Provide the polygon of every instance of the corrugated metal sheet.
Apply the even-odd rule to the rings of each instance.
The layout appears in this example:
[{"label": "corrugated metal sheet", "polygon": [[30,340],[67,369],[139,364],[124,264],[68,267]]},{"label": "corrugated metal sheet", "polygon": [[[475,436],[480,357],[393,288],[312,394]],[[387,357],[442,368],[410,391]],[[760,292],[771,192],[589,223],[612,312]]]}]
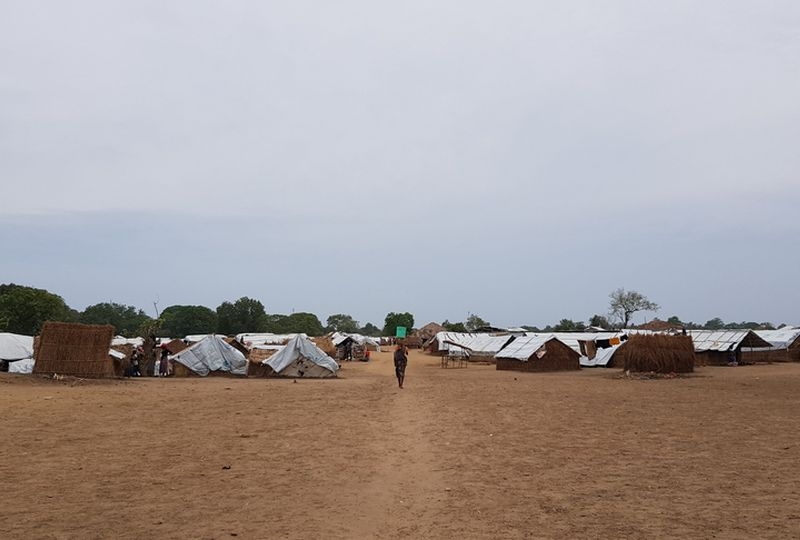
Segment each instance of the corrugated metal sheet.
[{"label": "corrugated metal sheet", "polygon": [[[691,330],[687,332],[692,338],[696,352],[717,351],[729,351],[737,349],[742,342],[747,338],[749,334],[755,334],[750,330]],[[756,339],[759,336],[755,335]]]}]

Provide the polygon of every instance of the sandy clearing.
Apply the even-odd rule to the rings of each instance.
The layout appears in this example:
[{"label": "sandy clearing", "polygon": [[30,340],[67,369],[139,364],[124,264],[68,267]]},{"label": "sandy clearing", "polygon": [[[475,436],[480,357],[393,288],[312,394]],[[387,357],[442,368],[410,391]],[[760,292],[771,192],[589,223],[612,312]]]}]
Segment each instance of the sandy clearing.
[{"label": "sandy clearing", "polygon": [[0,537],[23,538],[365,538],[779,538],[800,537],[800,445],[797,441],[800,364],[700,369],[692,378],[655,381],[617,380],[606,370],[543,374],[496,372],[492,366],[472,365],[465,369],[440,369],[437,360],[412,351],[405,390],[396,389],[389,353],[378,354],[370,364],[347,363],[339,380],[311,381],[212,379],[154,379],[68,384],[2,375],[0,379],[0,487],[4,506],[0,518]]}]

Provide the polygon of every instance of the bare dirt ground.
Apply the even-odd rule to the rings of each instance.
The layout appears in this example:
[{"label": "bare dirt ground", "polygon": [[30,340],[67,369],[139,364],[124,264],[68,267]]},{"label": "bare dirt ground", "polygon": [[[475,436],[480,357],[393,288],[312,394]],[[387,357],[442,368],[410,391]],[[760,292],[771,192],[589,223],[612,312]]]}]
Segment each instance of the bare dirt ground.
[{"label": "bare dirt ground", "polygon": [[405,389],[397,390],[389,353],[377,354],[369,364],[346,363],[339,380],[243,380],[230,378],[63,382],[0,374],[0,537],[49,539],[230,538],[796,538],[800,537],[800,364],[700,369],[690,378],[670,380],[620,380],[615,369],[543,374],[496,372],[493,366],[471,365],[465,369],[440,369],[437,359],[412,352]]}]

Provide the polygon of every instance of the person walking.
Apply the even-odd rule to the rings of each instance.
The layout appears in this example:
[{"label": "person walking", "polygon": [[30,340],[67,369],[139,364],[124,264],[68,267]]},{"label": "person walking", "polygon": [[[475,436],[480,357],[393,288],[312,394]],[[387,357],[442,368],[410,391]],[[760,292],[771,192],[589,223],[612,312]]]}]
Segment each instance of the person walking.
[{"label": "person walking", "polygon": [[407,355],[407,351],[403,343],[399,343],[394,355],[394,359],[395,371],[398,382],[399,388],[403,389],[405,370],[408,362]]},{"label": "person walking", "polygon": [[169,352],[166,347],[162,347],[159,365],[159,376],[163,377],[167,377],[169,373],[168,362],[168,358]]}]

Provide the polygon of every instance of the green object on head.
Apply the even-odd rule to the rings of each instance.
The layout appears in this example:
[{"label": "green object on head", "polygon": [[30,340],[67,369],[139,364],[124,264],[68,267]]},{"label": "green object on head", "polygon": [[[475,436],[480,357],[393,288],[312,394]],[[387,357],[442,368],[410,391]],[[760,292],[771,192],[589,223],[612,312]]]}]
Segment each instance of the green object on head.
[{"label": "green object on head", "polygon": [[396,329],[396,333],[395,337],[400,338],[405,338],[407,334],[407,328],[403,326],[397,326]]}]

